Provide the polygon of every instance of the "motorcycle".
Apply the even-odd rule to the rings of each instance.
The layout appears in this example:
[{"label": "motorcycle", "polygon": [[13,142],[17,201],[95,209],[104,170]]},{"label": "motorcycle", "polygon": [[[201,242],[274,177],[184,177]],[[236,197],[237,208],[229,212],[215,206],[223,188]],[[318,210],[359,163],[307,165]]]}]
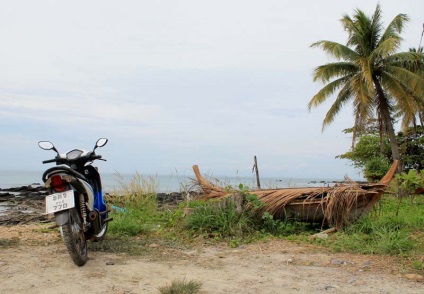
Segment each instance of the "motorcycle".
[{"label": "motorcycle", "polygon": [[103,194],[100,175],[97,168],[92,165],[94,160],[104,160],[101,155],[97,155],[95,150],[106,145],[109,139],[104,138],[100,138],[97,141],[93,150],[89,151],[78,149],[72,150],[65,154],[60,154],[54,145],[49,141],[40,141],[38,144],[41,149],[55,151],[57,154],[54,159],[46,160],[42,162],[43,164],[56,162],[56,166],[48,169],[43,173],[42,179],[49,192],[45,199],[46,209],[46,214],[53,214],[55,219],[56,225],[60,228],[61,236],[74,263],[79,266],[84,265],[87,261],[87,240],[96,241],[100,241],[104,239],[107,232],[109,222],[114,219],[108,217],[109,212]]}]

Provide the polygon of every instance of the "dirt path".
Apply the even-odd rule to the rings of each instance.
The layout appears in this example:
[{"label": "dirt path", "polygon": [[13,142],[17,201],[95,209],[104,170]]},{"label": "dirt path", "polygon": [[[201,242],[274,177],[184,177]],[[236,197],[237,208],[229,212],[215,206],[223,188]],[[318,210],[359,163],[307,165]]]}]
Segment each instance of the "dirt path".
[{"label": "dirt path", "polygon": [[0,239],[2,243],[0,249],[0,293],[159,293],[158,288],[167,285],[176,280],[196,280],[202,282],[202,293],[424,293],[424,282],[411,280],[399,270],[399,265],[389,258],[346,254],[334,254],[326,253],[313,247],[295,245],[286,241],[273,241],[259,244],[245,245],[235,249],[224,246],[213,246],[184,249],[170,249],[157,244],[146,245],[152,249],[153,255],[138,256],[90,251],[88,263],[82,267],[75,266],[70,259],[64,246],[60,241],[58,232],[41,229],[39,224],[26,226],[0,227]]}]

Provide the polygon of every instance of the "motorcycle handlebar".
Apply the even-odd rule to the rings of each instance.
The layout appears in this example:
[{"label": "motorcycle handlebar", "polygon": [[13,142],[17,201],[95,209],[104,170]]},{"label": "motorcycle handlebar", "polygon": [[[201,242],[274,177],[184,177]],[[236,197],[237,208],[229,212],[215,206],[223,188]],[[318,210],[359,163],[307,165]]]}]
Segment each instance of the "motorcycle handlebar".
[{"label": "motorcycle handlebar", "polygon": [[[58,162],[58,160],[62,163],[66,163],[66,159],[56,159],[58,158],[54,159],[46,160],[42,161],[43,164],[50,163]],[[93,160],[102,159],[102,156],[100,155],[91,155],[89,158],[89,160]]]}]

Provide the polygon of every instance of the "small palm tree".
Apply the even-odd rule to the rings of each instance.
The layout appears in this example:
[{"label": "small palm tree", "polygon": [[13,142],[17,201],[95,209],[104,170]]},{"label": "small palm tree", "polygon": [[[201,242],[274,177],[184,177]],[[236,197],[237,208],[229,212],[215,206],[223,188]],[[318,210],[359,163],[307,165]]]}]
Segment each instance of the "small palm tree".
[{"label": "small palm tree", "polygon": [[424,98],[424,77],[411,69],[423,68],[423,54],[418,52],[398,52],[402,39],[400,35],[408,18],[405,14],[399,14],[392,20],[385,30],[383,29],[380,5],[377,5],[375,12],[370,18],[362,11],[357,9],[352,17],[345,15],[341,20],[342,26],[348,34],[347,44],[343,45],[339,43],[325,40],[319,41],[311,45],[311,47],[319,47],[337,60],[337,61],[317,67],[313,75],[314,81],[320,81],[326,85],[308,102],[308,110],[318,106],[338,91],[334,102],[327,113],[323,122],[323,129],[332,122],[343,106],[349,102],[353,103],[355,115],[355,129],[370,118],[377,118],[380,124],[380,130],[388,135],[393,159],[400,159],[393,124],[394,109],[403,110],[413,101],[415,105],[422,105]]}]

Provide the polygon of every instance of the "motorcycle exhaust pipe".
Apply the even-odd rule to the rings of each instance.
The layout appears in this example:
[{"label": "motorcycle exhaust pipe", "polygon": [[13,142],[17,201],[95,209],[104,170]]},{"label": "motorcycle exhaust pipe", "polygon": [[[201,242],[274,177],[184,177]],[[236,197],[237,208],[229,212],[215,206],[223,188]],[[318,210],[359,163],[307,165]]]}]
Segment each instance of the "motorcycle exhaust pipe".
[{"label": "motorcycle exhaust pipe", "polygon": [[102,220],[100,216],[99,211],[96,209],[93,210],[88,213],[88,217],[92,226],[94,235],[96,235],[101,231],[102,225]]},{"label": "motorcycle exhaust pipe", "polygon": [[98,217],[98,211],[96,210],[92,210],[94,211],[90,211],[88,215],[89,220],[92,221],[96,220]]}]

